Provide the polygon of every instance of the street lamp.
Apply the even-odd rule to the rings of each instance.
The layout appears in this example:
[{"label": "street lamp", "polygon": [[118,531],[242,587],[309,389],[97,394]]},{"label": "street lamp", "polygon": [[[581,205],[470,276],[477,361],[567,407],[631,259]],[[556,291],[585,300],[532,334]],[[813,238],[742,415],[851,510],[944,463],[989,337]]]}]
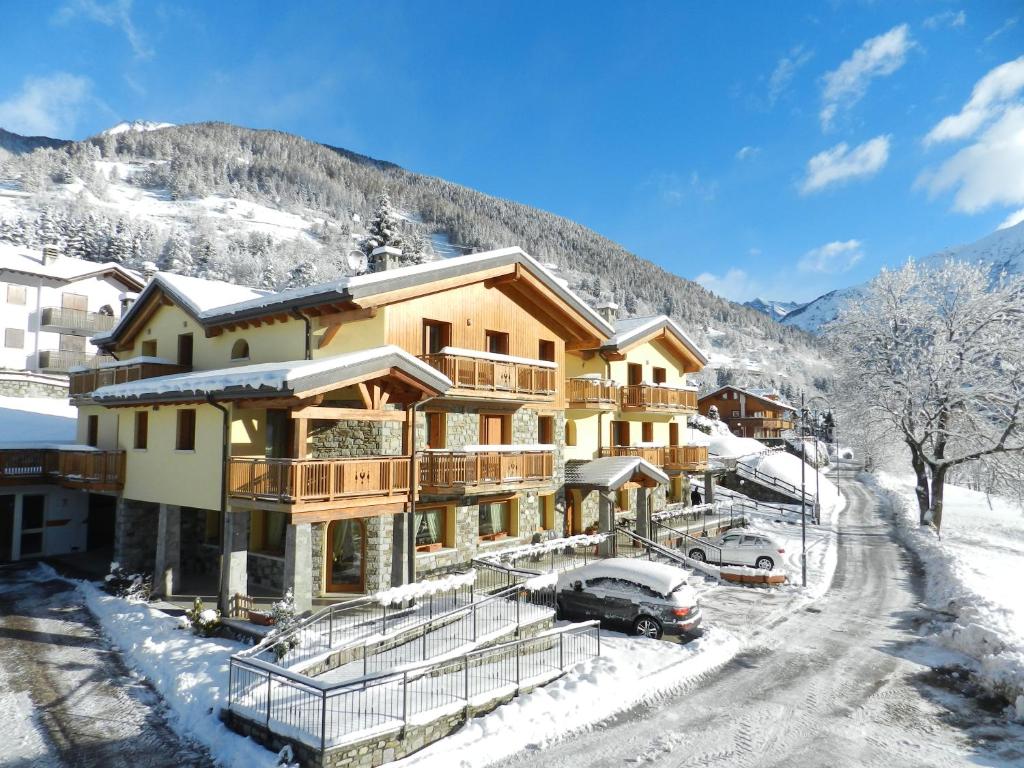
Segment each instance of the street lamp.
[{"label": "street lamp", "polygon": [[802,586],[806,588],[807,584],[806,541],[806,503],[805,480],[806,449],[804,436],[807,411],[804,406],[804,392],[801,390],[800,431],[801,459],[801,558]]}]

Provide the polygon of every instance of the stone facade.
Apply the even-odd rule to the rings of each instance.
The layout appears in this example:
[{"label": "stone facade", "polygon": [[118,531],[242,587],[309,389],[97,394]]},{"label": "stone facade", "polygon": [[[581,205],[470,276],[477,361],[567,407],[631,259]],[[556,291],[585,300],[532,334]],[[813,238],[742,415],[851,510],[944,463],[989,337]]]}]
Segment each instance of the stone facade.
[{"label": "stone facade", "polygon": [[247,558],[248,582],[283,594],[285,587],[285,558],[281,557],[256,553],[249,551]]},{"label": "stone facade", "polygon": [[219,571],[220,553],[219,543],[208,544],[204,542],[206,534],[206,510],[182,506],[180,515],[181,525],[181,549],[180,560],[183,574],[190,575],[217,576]]},{"label": "stone facade", "polygon": [[67,399],[69,395],[67,377],[43,376],[37,374],[14,372],[2,372],[0,376],[0,396],[63,399]]},{"label": "stone facade", "polygon": [[115,527],[114,558],[123,567],[132,572],[153,573],[155,565],[159,511],[159,506],[154,503],[143,502],[120,498],[117,505]]},{"label": "stone facade", "polygon": [[326,458],[344,458],[364,456],[389,456],[402,454],[402,424],[398,422],[376,422],[352,420],[342,420],[334,421],[316,420],[311,422],[309,431],[310,445],[309,457],[317,459]]}]

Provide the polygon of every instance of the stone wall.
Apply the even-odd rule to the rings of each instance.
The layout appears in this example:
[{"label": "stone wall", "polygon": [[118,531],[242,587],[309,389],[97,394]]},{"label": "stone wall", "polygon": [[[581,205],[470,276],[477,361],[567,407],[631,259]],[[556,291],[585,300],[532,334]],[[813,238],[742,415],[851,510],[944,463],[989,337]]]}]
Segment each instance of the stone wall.
[{"label": "stone wall", "polygon": [[159,506],[154,503],[144,502],[120,498],[117,505],[115,527],[114,559],[129,571],[138,572],[153,573],[155,565],[157,536],[159,515]]},{"label": "stone wall", "polygon": [[376,422],[352,420],[329,421],[325,420],[315,420],[310,423],[309,434],[309,458],[341,458],[366,456],[402,455],[402,424],[398,422]]},{"label": "stone wall", "polygon": [[247,557],[247,569],[249,582],[282,594],[285,590],[285,562],[283,557],[272,556],[254,553],[250,551]]},{"label": "stone wall", "polygon": [[44,376],[32,373],[12,372],[1,372],[0,377],[0,396],[62,399],[66,400],[69,396],[68,381],[66,377],[52,376]]},{"label": "stone wall", "polygon": [[365,549],[366,562],[365,567],[365,589],[367,593],[377,592],[391,587],[392,546],[393,536],[393,515],[382,515],[365,519],[366,540]]},{"label": "stone wall", "polygon": [[208,545],[204,543],[206,528],[206,510],[182,506],[180,514],[181,528],[181,545],[180,560],[182,573],[192,575],[210,575],[217,576],[219,572],[220,545]]},{"label": "stone wall", "polygon": [[313,596],[322,596],[326,594],[325,587],[325,571],[327,523],[313,523],[311,527],[311,552],[312,592]]}]

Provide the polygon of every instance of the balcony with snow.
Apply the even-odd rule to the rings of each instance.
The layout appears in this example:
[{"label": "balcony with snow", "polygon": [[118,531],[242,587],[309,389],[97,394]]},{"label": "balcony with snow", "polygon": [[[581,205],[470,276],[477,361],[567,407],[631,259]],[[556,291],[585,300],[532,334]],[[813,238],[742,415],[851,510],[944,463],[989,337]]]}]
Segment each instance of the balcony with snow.
[{"label": "balcony with snow", "polygon": [[[557,390],[557,364],[549,360],[518,357],[495,351],[481,351],[445,346],[437,352],[419,356],[422,360],[448,377],[454,384],[446,396],[450,399],[485,400],[498,400],[526,403],[554,403]],[[507,334],[495,334],[491,346],[495,348],[508,347]]]},{"label": "balcony with snow", "polygon": [[487,444],[483,445],[468,445],[456,450],[443,449],[423,451],[420,458],[420,484],[423,492],[436,494],[471,493],[526,489],[550,484],[555,475],[555,446],[551,444]]},{"label": "balcony with snow", "polygon": [[105,356],[94,365],[79,363],[69,367],[69,395],[73,398],[86,397],[101,387],[126,383],[187,372],[191,368],[159,357],[149,356],[139,356],[122,360],[118,360]]},{"label": "balcony with snow", "polygon": [[637,384],[627,384],[620,389],[620,406],[623,411],[667,413],[697,413],[697,387],[683,387],[669,386],[663,383],[644,382]]},{"label": "balcony with snow", "polygon": [[569,409],[608,411],[616,410],[619,403],[619,385],[614,381],[603,377],[599,374],[586,374],[572,378],[567,381],[567,397]]}]

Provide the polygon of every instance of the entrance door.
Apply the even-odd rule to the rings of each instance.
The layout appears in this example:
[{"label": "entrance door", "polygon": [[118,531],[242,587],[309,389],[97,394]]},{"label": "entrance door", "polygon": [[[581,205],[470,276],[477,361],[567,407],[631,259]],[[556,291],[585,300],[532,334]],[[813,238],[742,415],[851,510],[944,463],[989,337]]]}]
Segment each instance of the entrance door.
[{"label": "entrance door", "polygon": [[674,446],[680,446],[679,437],[679,424],[674,421],[669,423],[669,445]]},{"label": "entrance door", "polygon": [[86,547],[88,551],[108,549],[113,549],[114,540],[116,509],[116,497],[97,494],[88,494],[87,540]]},{"label": "entrance door", "polygon": [[13,560],[13,540],[14,527],[15,495],[11,494],[0,495],[0,562],[8,562]]},{"label": "entrance door", "polygon": [[22,498],[22,517],[20,551],[22,557],[42,555],[44,550],[45,507],[45,496],[40,494],[24,494]]},{"label": "entrance door", "polygon": [[627,370],[628,381],[626,382],[630,385],[639,385],[642,381],[642,365],[629,362]]},{"label": "entrance door", "polygon": [[327,553],[327,590],[331,592],[365,592],[365,521],[354,519],[332,521],[328,526]]},{"label": "entrance door", "polygon": [[508,426],[510,419],[504,415],[486,414],[481,415],[481,444],[486,445],[500,445],[508,443]]},{"label": "entrance door", "polygon": [[565,503],[564,524],[564,528],[565,536],[575,535],[581,532],[577,527],[578,514],[577,511],[579,507],[578,494],[574,491],[569,491],[566,495]]}]

